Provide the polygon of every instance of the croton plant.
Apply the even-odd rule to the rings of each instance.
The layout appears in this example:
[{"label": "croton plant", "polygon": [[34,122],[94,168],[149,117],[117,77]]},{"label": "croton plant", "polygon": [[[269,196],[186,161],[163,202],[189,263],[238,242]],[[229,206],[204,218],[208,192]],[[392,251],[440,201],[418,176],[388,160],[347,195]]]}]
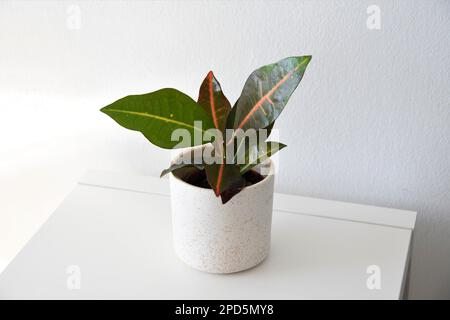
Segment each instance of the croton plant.
[{"label": "croton plant", "polygon": [[195,176],[204,176],[205,183],[197,185],[211,188],[216,196],[220,196],[224,204],[250,183],[252,168],[286,146],[281,143],[267,140],[275,121],[283,109],[291,95],[301,81],[311,56],[287,57],[275,63],[264,66],[252,72],[245,83],[241,94],[233,107],[222,91],[221,86],[211,70],[200,86],[197,102],[184,93],[172,88],[166,88],[145,94],[126,96],[101,109],[123,127],[140,132],[153,144],[165,149],[169,149],[202,146],[197,148],[191,148],[162,172],[161,176],[171,172],[178,177],[189,182],[189,178]]}]

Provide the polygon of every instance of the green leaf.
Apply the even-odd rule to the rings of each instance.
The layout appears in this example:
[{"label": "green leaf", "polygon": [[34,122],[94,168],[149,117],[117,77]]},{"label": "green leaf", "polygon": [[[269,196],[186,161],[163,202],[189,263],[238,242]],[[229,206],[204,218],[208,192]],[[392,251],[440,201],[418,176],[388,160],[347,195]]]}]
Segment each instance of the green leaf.
[{"label": "green leaf", "polygon": [[[123,98],[101,109],[101,111],[113,118],[117,123],[126,128],[131,130],[140,131],[149,141],[158,146],[164,148],[169,149],[199,145],[209,142],[212,137],[204,131],[214,127],[213,120],[198,103],[185,94],[175,89],[167,88],[150,93],[139,95],[131,95]],[[184,138],[177,137],[182,143],[178,140],[172,141],[172,133],[177,129],[185,129],[186,135]],[[201,123],[193,123],[198,120]]]},{"label": "green leaf", "polygon": [[233,124],[234,129],[241,129],[245,130],[250,128],[257,129],[264,128],[270,125],[279,115],[288,101],[291,95],[301,81],[307,66],[311,59],[311,56],[299,56],[286,58],[276,63],[264,66],[256,70],[250,75],[245,84],[236,106]]},{"label": "green leaf", "polygon": [[275,123],[275,121],[274,121],[266,127],[264,128],[266,131],[266,136],[268,139],[270,135]]},{"label": "green leaf", "polygon": [[161,172],[160,177],[162,177],[169,173],[181,168],[188,167],[194,167],[200,170],[204,170],[204,166],[202,165],[188,164],[184,163],[180,163],[178,164],[171,164],[171,166],[170,167],[165,169]]},{"label": "green leaf", "polygon": [[[240,173],[239,167],[233,164],[229,164],[223,163],[219,164],[215,163],[213,164],[205,164],[205,168],[206,174],[209,184],[217,196],[224,194],[227,191],[235,189],[242,189],[245,185],[245,180]],[[224,204],[226,202],[224,198],[221,199]]]},{"label": "green leaf", "polygon": [[[234,160],[237,160],[236,159],[241,152],[244,152],[243,147],[249,142],[245,139],[237,139],[237,137],[233,135],[234,143]],[[228,129],[233,129],[233,125],[235,118],[236,111],[239,100],[238,100],[233,107],[228,116],[226,127]],[[260,135],[262,130],[266,130],[266,137],[267,139],[270,135],[276,121],[272,121],[267,127],[257,130],[257,144],[258,144],[265,141],[260,141]],[[229,140],[228,142],[227,140],[227,146],[228,144]]]},{"label": "green leaf", "polygon": [[199,93],[198,102],[204,109],[212,118],[214,123],[215,128],[223,132],[224,132],[227,119],[229,113],[231,109],[230,103],[223,93],[221,87],[219,83],[215,77],[212,71],[210,71],[202,83],[200,89]]},{"label": "green leaf", "polygon": [[239,166],[241,174],[244,174],[258,164],[263,162],[271,156],[280,150],[287,146],[283,143],[268,141],[267,142],[252,146],[246,147],[245,160],[245,164],[240,164]]},{"label": "green leaf", "polygon": [[165,169],[161,172],[160,177],[162,177],[167,174],[181,168],[188,167],[195,167],[200,170],[203,170],[204,168],[203,154],[206,147],[213,148],[212,145],[208,144],[200,147],[194,148],[188,151],[182,153],[172,161],[170,167]]}]

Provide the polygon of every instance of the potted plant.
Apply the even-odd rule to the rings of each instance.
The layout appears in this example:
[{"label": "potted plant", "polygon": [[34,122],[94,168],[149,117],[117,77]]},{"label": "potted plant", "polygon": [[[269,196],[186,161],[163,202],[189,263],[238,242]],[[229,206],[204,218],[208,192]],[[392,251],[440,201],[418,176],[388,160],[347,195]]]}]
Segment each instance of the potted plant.
[{"label": "potted plant", "polygon": [[284,144],[266,140],[276,120],[301,80],[312,56],[299,56],[286,58],[253,71],[245,83],[241,95],[232,108],[211,70],[201,84],[197,101],[176,89],[168,88],[145,94],[126,96],[101,109],[123,127],[141,132],[151,143],[166,149],[185,148],[160,175],[169,174],[170,182],[174,247],[177,254],[185,263],[199,270],[214,273],[229,273],[248,269],[260,263],[269,254],[274,182],[274,166],[269,157],[286,146]]}]

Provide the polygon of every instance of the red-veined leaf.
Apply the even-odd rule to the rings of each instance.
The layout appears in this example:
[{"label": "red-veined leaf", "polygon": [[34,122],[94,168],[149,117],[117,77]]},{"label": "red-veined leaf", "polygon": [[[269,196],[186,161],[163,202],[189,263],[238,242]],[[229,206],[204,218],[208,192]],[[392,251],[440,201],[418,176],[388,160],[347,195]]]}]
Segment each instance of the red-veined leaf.
[{"label": "red-veined leaf", "polygon": [[[231,190],[237,189],[241,190],[245,185],[245,179],[241,176],[239,167],[233,164],[229,164],[223,163],[219,164],[215,163],[213,164],[205,164],[205,169],[208,181],[216,196],[222,195]],[[222,202],[224,203],[232,197],[229,197],[225,202],[225,197],[222,197]]]},{"label": "red-veined leaf", "polygon": [[227,117],[231,109],[230,103],[225,96],[222,91],[220,84],[215,77],[212,71],[210,71],[202,83],[199,92],[198,102],[204,109],[212,118],[214,123],[215,128],[223,132],[224,132]]},{"label": "red-veined leaf", "polygon": [[299,57],[290,57],[282,60],[276,63],[264,66],[256,70],[250,75],[245,84],[236,106],[233,124],[233,129],[241,129],[245,130],[250,128],[257,129],[265,128],[273,122],[280,114],[287,102],[289,98],[300,82],[303,76],[307,66],[311,59],[311,56],[301,56]]}]

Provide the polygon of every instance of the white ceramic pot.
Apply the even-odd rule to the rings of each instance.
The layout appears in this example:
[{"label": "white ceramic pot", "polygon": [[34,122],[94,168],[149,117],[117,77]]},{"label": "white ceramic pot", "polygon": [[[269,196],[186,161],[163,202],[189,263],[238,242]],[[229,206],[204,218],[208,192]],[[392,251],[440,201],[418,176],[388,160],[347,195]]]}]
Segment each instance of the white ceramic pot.
[{"label": "white ceramic pot", "polygon": [[210,273],[231,273],[248,269],[260,263],[267,257],[270,247],[272,213],[273,209],[274,175],[273,162],[269,159],[263,166],[269,174],[260,182],[245,188],[225,204],[221,202],[220,198],[216,197],[211,189],[206,189],[189,184],[171,174],[170,178],[173,236],[175,250],[180,259],[193,268]]}]

